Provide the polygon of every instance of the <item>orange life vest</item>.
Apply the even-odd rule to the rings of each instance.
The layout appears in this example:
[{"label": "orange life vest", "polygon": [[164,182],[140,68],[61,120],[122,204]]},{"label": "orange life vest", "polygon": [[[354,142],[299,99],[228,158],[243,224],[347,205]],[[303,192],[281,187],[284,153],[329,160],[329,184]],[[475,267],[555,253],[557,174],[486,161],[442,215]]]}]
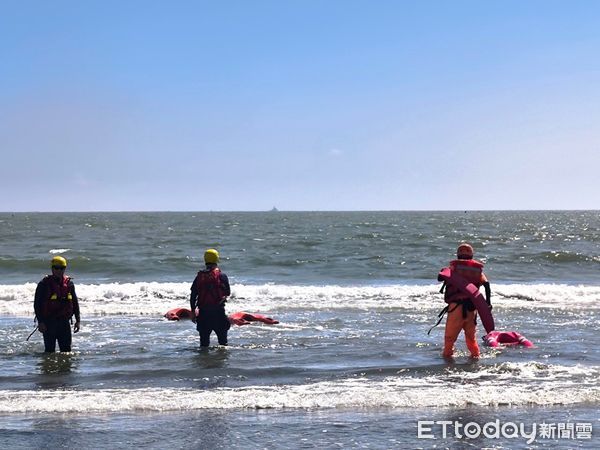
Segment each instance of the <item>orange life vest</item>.
[{"label": "orange life vest", "polygon": [[[471,259],[467,260],[463,259],[457,259],[450,262],[449,265],[451,271],[455,272],[468,281],[478,287],[479,287],[484,283],[485,279],[483,273],[484,264],[479,261]],[[455,287],[450,284],[446,285],[444,300],[447,303],[459,302],[469,297],[462,293]]]}]

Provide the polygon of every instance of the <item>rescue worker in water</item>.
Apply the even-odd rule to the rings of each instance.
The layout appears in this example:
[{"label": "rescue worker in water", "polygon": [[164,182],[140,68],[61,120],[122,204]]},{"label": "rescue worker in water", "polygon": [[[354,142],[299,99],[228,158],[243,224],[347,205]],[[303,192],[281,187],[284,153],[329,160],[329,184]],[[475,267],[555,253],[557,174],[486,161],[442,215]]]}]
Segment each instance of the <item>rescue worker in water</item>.
[{"label": "rescue worker in water", "polygon": [[205,269],[199,271],[191,286],[190,305],[192,313],[192,321],[196,323],[196,327],[199,334],[201,347],[208,347],[212,330],[216,333],[219,345],[227,346],[228,342],[228,331],[231,325],[225,312],[225,302],[231,292],[228,277],[218,268],[219,254],[216,249],[209,249],[204,252]]},{"label": "rescue worker in water", "polygon": [[51,261],[52,274],[44,277],[37,285],[34,301],[34,309],[39,331],[43,333],[45,352],[55,352],[57,340],[59,345],[60,352],[71,352],[72,338],[70,324],[71,318],[75,315],[74,334],[80,330],[80,311],[77,297],[72,279],[64,274],[68,263],[62,256],[54,256]]},{"label": "rescue worker in water", "polygon": [[[476,337],[476,326],[477,314],[476,309],[469,297],[448,283],[441,289],[445,289],[444,299],[448,306],[448,314],[445,329],[443,357],[452,358],[455,350],[454,345],[461,331],[464,331],[467,348],[473,358],[480,358],[480,351]],[[484,287],[486,301],[491,310],[491,293],[490,284],[483,272],[483,263],[473,259],[474,254],[472,245],[464,243],[457,248],[457,259],[450,262],[450,267],[477,287]]]}]

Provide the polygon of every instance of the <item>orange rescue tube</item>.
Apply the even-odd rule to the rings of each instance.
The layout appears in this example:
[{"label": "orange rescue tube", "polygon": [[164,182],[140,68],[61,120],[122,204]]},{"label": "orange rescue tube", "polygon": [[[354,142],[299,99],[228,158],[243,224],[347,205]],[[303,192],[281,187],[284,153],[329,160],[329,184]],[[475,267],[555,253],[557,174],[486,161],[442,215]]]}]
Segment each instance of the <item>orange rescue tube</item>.
[{"label": "orange rescue tube", "polygon": [[170,310],[163,316],[169,320],[172,320],[177,321],[181,319],[190,319],[192,318],[192,314],[191,310],[184,308],[177,308]]},{"label": "orange rescue tube", "polygon": [[269,317],[259,314],[243,312],[237,312],[228,316],[231,323],[240,326],[249,324],[256,321],[262,322],[268,324],[277,324],[280,322]]}]

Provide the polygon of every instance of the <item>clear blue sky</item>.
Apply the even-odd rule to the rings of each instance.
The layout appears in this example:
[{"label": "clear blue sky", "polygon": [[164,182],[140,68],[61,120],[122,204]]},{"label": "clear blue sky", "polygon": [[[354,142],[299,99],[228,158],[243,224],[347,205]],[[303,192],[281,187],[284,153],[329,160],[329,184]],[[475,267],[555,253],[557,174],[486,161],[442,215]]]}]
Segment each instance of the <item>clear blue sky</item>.
[{"label": "clear blue sky", "polygon": [[274,206],[282,210],[600,209],[600,1],[509,0],[505,1],[354,1],[350,0],[254,1],[5,1],[0,2],[0,163],[1,211],[173,210],[267,210]]}]

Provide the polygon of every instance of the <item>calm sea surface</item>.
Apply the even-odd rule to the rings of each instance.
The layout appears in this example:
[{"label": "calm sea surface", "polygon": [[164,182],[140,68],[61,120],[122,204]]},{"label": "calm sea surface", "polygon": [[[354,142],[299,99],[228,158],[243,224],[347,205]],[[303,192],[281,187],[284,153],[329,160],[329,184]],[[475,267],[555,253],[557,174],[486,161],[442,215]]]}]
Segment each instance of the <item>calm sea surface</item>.
[{"label": "calm sea surface", "polygon": [[[433,212],[113,213],[0,213],[0,448],[466,448],[600,448],[600,211],[564,212]],[[440,358],[444,324],[427,334],[443,304],[436,277],[461,241],[472,242],[490,280],[497,329],[519,331],[537,345],[532,349],[483,349],[483,357],[477,363],[468,359],[462,337],[458,341],[459,355],[453,364]],[[162,317],[168,309],[188,306],[189,289],[207,246],[220,250],[222,270],[230,276],[233,293],[226,310],[264,313],[281,321],[279,325],[254,324],[230,329],[230,347],[200,351],[197,333],[190,321],[170,322]],[[74,336],[74,353],[45,355],[39,333],[26,340],[34,328],[32,302],[36,284],[48,271],[48,259],[59,254],[69,259],[68,275],[74,276],[82,313],[82,331]],[[514,431],[511,424],[524,427],[524,433]]]}]

